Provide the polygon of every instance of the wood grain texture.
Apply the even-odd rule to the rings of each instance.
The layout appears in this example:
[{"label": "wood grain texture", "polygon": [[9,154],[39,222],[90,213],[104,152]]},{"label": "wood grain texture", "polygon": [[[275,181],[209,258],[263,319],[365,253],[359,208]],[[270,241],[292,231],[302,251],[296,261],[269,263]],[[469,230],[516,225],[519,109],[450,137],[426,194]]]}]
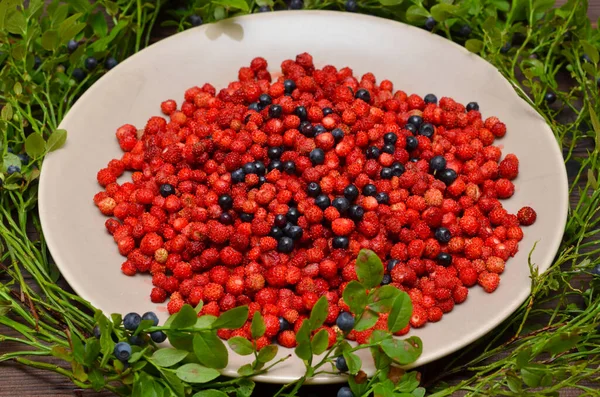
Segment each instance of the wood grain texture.
[{"label": "wood grain texture", "polygon": [[[87,396],[94,397],[106,397],[114,395],[107,392],[97,393],[93,391],[80,389],[76,387],[62,375],[34,369],[9,362],[0,364],[0,373],[3,377],[0,381],[0,397],[6,397],[21,396],[25,397],[48,396],[64,397],[71,396],[83,397]],[[322,396],[334,396],[339,386],[332,386],[307,386],[301,390],[301,396],[311,397]],[[588,15],[594,25],[600,16],[600,0],[589,0]],[[435,374],[437,369],[442,368],[447,359],[441,359],[421,369],[424,376]],[[257,385],[255,396],[272,396],[279,387],[269,385]],[[572,397],[577,396],[581,393],[575,389],[565,389],[560,392],[561,397]],[[0,354],[11,350],[14,346],[8,343],[0,343]],[[585,154],[588,148],[592,148],[592,142],[577,149],[578,154]],[[464,377],[458,376],[447,381],[452,384],[460,382]],[[578,202],[577,192],[571,199],[572,204]],[[566,0],[558,0],[556,4],[560,5],[566,2]],[[467,393],[456,393],[455,396],[463,396]],[[59,363],[59,361],[50,359],[49,362]],[[63,282],[64,288],[69,288],[67,284]],[[31,284],[31,278],[27,278]]]}]

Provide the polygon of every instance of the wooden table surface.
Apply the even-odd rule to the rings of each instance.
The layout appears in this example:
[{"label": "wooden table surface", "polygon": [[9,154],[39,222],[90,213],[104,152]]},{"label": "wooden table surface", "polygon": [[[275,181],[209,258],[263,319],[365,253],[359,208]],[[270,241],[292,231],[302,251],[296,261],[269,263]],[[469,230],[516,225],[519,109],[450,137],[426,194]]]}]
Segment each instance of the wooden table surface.
[{"label": "wooden table surface", "polygon": [[[113,396],[111,392],[96,393],[92,391],[78,389],[63,376],[49,372],[30,368],[12,363],[0,363],[0,371],[1,377],[0,382],[0,397],[25,396],[29,397],[38,396],[83,396],[104,397]],[[335,396],[339,386],[321,386],[317,387],[307,387],[301,393],[305,396]],[[594,24],[600,16],[600,0],[589,0],[588,15]],[[255,394],[262,397],[272,395],[277,388],[269,385],[258,385]],[[424,372],[435,371],[445,360],[441,359],[436,362],[423,367]],[[580,395],[576,390],[563,390],[560,394],[564,397],[570,397]],[[10,351],[13,347],[8,343],[1,343],[0,348],[0,353]],[[578,152],[584,154],[588,148],[582,147]],[[455,383],[461,380],[460,378],[445,381]],[[563,4],[567,0],[558,0],[556,4]],[[576,202],[577,197],[573,197],[571,202]],[[69,287],[65,284],[65,289]]]}]

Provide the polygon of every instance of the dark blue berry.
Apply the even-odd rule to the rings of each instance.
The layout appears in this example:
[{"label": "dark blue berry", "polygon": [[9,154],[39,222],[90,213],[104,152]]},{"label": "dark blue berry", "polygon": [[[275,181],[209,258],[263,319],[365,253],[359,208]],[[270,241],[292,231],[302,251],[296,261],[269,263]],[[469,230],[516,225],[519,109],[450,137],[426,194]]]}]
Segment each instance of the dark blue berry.
[{"label": "dark blue berry", "polygon": [[511,48],[511,42],[507,42],[501,47],[500,52],[501,54],[505,54],[509,52]]},{"label": "dark blue berry", "polygon": [[587,63],[593,63],[590,57],[586,54],[584,54],[581,58],[582,62]]},{"label": "dark blue berry", "polygon": [[233,183],[240,183],[244,181],[245,179],[245,174],[244,170],[240,168],[241,169],[235,170],[235,171],[231,173],[231,179]]},{"label": "dark blue berry", "polygon": [[161,343],[165,341],[167,337],[165,333],[164,332],[159,330],[160,331],[155,331],[150,333],[150,336],[152,340],[156,343]]},{"label": "dark blue berry", "polygon": [[159,324],[159,320],[157,316],[154,312],[147,312],[142,315],[142,320],[149,320],[153,321],[153,326],[157,326]]},{"label": "dark blue berry", "polygon": [[144,338],[140,335],[130,335],[128,339],[129,344],[134,345],[140,346],[143,345],[144,341]]},{"label": "dark blue berry", "polygon": [[233,199],[230,195],[226,194],[219,196],[218,201],[218,203],[222,210],[227,211],[231,209],[233,205]]},{"label": "dark blue berry", "polygon": [[319,124],[313,126],[315,136],[316,136],[327,131],[325,127]]},{"label": "dark blue berry", "polygon": [[322,148],[315,148],[310,152],[309,157],[313,165],[320,165],[324,163],[325,159],[325,154]]},{"label": "dark blue berry", "polygon": [[442,252],[443,253],[439,253],[436,258],[438,263],[443,266],[445,267],[450,266],[450,265],[452,262],[452,257],[450,254]]},{"label": "dark blue berry", "polygon": [[75,68],[72,72],[72,76],[75,81],[80,82],[84,80],[87,74],[86,73],[83,69],[79,68]]},{"label": "dark blue berry", "polygon": [[347,249],[349,245],[349,240],[347,237],[341,236],[337,236],[332,239],[332,247],[335,249]]},{"label": "dark blue berry", "polygon": [[388,274],[384,274],[383,279],[382,277],[381,285],[387,285],[391,283],[392,281],[391,276]]},{"label": "dark blue berry", "polygon": [[277,214],[274,220],[274,225],[278,227],[284,227],[287,223],[288,221],[286,215],[281,214]]},{"label": "dark blue berry", "polygon": [[284,80],[284,92],[288,94],[290,94],[296,89],[296,85],[294,81],[290,79],[286,79],[288,80]]},{"label": "dark blue berry", "polygon": [[9,175],[20,172],[21,171],[20,167],[13,165],[9,165],[7,168],[7,174]]},{"label": "dark blue berry", "polygon": [[315,182],[310,182],[307,187],[307,193],[309,197],[314,197],[318,196],[321,192],[321,189],[319,185]]},{"label": "dark blue berry", "polygon": [[252,162],[247,162],[249,163],[245,163],[242,168],[245,174],[255,174],[256,170],[255,164]]},{"label": "dark blue berry", "polygon": [[293,225],[288,228],[284,229],[284,234],[288,237],[292,238],[294,240],[298,240],[302,237],[303,233],[303,229],[301,227],[296,225]]},{"label": "dark blue berry", "polygon": [[113,350],[115,357],[116,357],[121,361],[126,361],[130,358],[132,351],[131,346],[126,342],[120,342],[115,345],[114,350],[114,352]]},{"label": "dark blue berry", "polygon": [[280,331],[280,332],[291,329],[290,328],[290,323],[285,319],[283,317],[279,317]]},{"label": "dark blue berry", "polygon": [[349,209],[350,205],[350,203],[347,198],[343,197],[336,197],[332,202],[332,206],[337,209],[340,214],[345,214],[345,212]]},{"label": "dark blue berry", "polygon": [[366,151],[366,155],[367,159],[377,159],[380,155],[380,149],[375,146],[370,146]]},{"label": "dark blue berry", "polygon": [[435,230],[435,231],[434,235],[437,241],[441,243],[448,243],[452,237],[450,230],[444,227],[440,227]]},{"label": "dark blue berry", "polygon": [[290,4],[289,8],[293,10],[298,10],[303,8],[304,4],[303,5],[303,0],[292,0],[290,3]]},{"label": "dark blue berry", "polygon": [[359,195],[359,191],[357,187],[355,185],[351,184],[344,188],[344,197],[351,202],[357,199]]},{"label": "dark blue berry", "polygon": [[383,192],[378,192],[375,197],[378,203],[381,204],[389,204],[389,197],[387,193]]},{"label": "dark blue berry", "polygon": [[269,159],[279,159],[281,156],[283,152],[283,149],[284,148],[275,146],[276,147],[270,147],[267,152]]},{"label": "dark blue berry", "polygon": [[85,68],[89,70],[92,70],[96,68],[98,64],[98,61],[93,57],[88,57],[85,61]]},{"label": "dark blue berry", "polygon": [[345,4],[345,10],[349,12],[356,12],[358,8],[357,1],[355,0],[347,0]]},{"label": "dark blue berry", "polygon": [[285,161],[283,164],[283,170],[288,174],[295,174],[296,170],[296,166],[294,162],[290,160],[291,161]]},{"label": "dark blue berry", "polygon": [[479,111],[479,106],[477,102],[469,102],[466,106],[466,108],[467,112],[472,110]]},{"label": "dark blue berry", "polygon": [[110,70],[117,66],[118,62],[114,57],[110,57],[106,59],[105,64],[105,68],[108,70]]},{"label": "dark blue berry", "polygon": [[281,117],[283,110],[281,106],[281,105],[274,104],[269,107],[269,109],[268,114],[270,118],[277,118]]},{"label": "dark blue berry", "polygon": [[382,148],[382,152],[390,154],[394,154],[395,152],[395,145],[391,144],[385,144]]},{"label": "dark blue berry", "polygon": [[262,109],[258,102],[252,102],[248,107],[248,109],[256,112],[260,112]]},{"label": "dark blue berry", "polygon": [[134,312],[132,312],[124,316],[123,321],[123,325],[125,329],[132,331],[136,330],[142,320],[140,315]]},{"label": "dark blue berry", "polygon": [[191,25],[195,27],[198,26],[202,25],[203,21],[201,17],[198,15],[192,15],[189,17],[189,21]]},{"label": "dark blue berry", "polygon": [[37,56],[35,56],[34,59],[33,69],[36,70],[40,67],[42,62],[40,58]]},{"label": "dark blue berry", "polygon": [[435,18],[429,17],[425,20],[424,26],[426,30],[431,31],[432,31],[436,24]]},{"label": "dark blue berry", "polygon": [[22,153],[24,154],[18,154],[17,156],[20,160],[22,164],[28,164],[30,160],[30,157],[26,154]]},{"label": "dark blue berry", "polygon": [[354,397],[354,395],[349,387],[343,387],[339,389],[337,394],[336,397]]},{"label": "dark blue berry", "polygon": [[326,195],[320,195],[316,197],[315,201],[315,205],[317,205],[321,210],[325,210],[326,209],[330,206],[331,202],[328,196]]},{"label": "dark blue berry", "polygon": [[397,141],[397,136],[396,134],[392,132],[389,132],[385,134],[383,138],[385,144],[390,144],[395,145]]},{"label": "dark blue berry", "polygon": [[600,277],[600,264],[598,265],[596,265],[591,271],[591,273],[595,276],[596,276]]},{"label": "dark blue berry", "polygon": [[375,185],[371,184],[368,184],[363,187],[362,192],[364,196],[374,196],[377,192]]},{"label": "dark blue berry", "polygon": [[354,204],[356,205],[351,205],[348,211],[349,216],[352,221],[356,222],[360,222],[362,219],[364,215],[364,210],[361,206]]},{"label": "dark blue berry", "polygon": [[437,177],[448,186],[449,185],[450,185],[456,180],[457,176],[456,172],[454,170],[447,168],[437,173]]},{"label": "dark blue berry", "polygon": [[277,239],[281,239],[279,238],[283,237],[283,233],[282,229],[276,226],[273,226],[270,231],[269,235],[274,238]]},{"label": "dark blue berry", "polygon": [[467,38],[465,37],[467,37],[471,34],[472,30],[470,26],[465,24],[461,26],[458,32],[459,36]]},{"label": "dark blue berry", "polygon": [[315,136],[315,132],[312,123],[309,121],[302,121],[299,127],[299,130],[304,136],[309,137],[313,137]]},{"label": "dark blue berry", "polygon": [[297,223],[300,216],[300,214],[297,208],[295,207],[289,207],[288,212],[287,210],[286,217],[287,221],[292,223],[295,224]]},{"label": "dark blue berry", "polygon": [[387,266],[388,274],[389,272],[390,274],[394,267],[400,263],[400,261],[396,259],[392,259],[388,261]]},{"label": "dark blue berry", "polygon": [[432,124],[428,123],[423,123],[419,128],[419,135],[426,136],[424,137],[431,138],[433,135],[435,130]]},{"label": "dark blue berry", "polygon": [[271,96],[265,93],[266,94],[261,94],[259,97],[259,102],[263,107],[263,108],[271,104],[272,103],[272,99]]},{"label": "dark blue berry", "polygon": [[336,325],[344,332],[348,332],[352,330],[354,326],[354,318],[350,313],[346,312],[341,312],[336,320]]},{"label": "dark blue berry", "polygon": [[67,48],[70,53],[74,52],[78,48],[79,44],[78,42],[74,40],[70,40],[67,44]]},{"label": "dark blue berry", "polygon": [[230,225],[234,223],[232,216],[228,213],[227,212],[223,212],[219,217],[219,222],[225,225]]},{"label": "dark blue berry", "polygon": [[254,215],[255,214],[242,212],[239,216],[241,221],[244,222],[248,223],[252,221],[254,217]]},{"label": "dark blue berry", "polygon": [[553,104],[556,100],[557,98],[556,94],[553,92],[547,92],[544,97],[545,102],[549,104]]},{"label": "dark blue berry", "polygon": [[335,365],[337,369],[341,372],[345,372],[348,371],[348,367],[345,358],[342,356],[340,356],[336,358]]},{"label": "dark blue berry", "polygon": [[337,128],[333,130],[332,129],[331,133],[334,138],[336,142],[338,142],[344,138],[344,133],[342,129]]},{"label": "dark blue berry", "polygon": [[418,143],[419,143],[417,138],[413,136],[408,136],[406,139],[406,149],[410,151],[415,149],[418,147]]},{"label": "dark blue berry", "polygon": [[387,167],[385,167],[381,169],[380,173],[380,177],[383,179],[391,179],[393,175],[392,173],[392,169]]},{"label": "dark blue berry", "polygon": [[100,339],[101,335],[101,333],[100,329],[98,325],[95,325],[93,329],[93,334],[96,339]]},{"label": "dark blue berry", "polygon": [[270,12],[271,10],[272,9],[268,6],[264,5],[258,8],[258,12],[261,13],[266,12]]},{"label": "dark blue berry", "polygon": [[359,89],[355,94],[355,98],[358,99],[360,99],[367,103],[370,103],[371,99],[371,97],[369,91],[365,89]]},{"label": "dark blue berry", "polygon": [[424,98],[424,102],[427,103],[437,104],[438,99],[437,98],[435,95],[430,93],[431,94],[427,94]]},{"label": "dark blue berry", "polygon": [[430,170],[435,171],[439,171],[443,170],[446,166],[446,159],[442,156],[438,155],[436,156],[435,156],[430,160],[429,165]]},{"label": "dark blue berry", "polygon": [[271,171],[275,169],[280,170],[278,171],[283,171],[283,164],[280,160],[276,159],[277,160],[273,160],[269,163],[268,170]]},{"label": "dark blue berry", "polygon": [[415,134],[417,131],[417,127],[416,127],[412,124],[408,123],[404,126],[404,130],[405,129],[409,131],[413,134]]},{"label": "dark blue berry", "polygon": [[330,107],[326,107],[322,109],[323,115],[325,116],[329,116],[327,115],[333,114],[333,109],[330,108]]},{"label": "dark blue berry", "polygon": [[405,172],[405,168],[402,164],[398,162],[394,162],[392,165],[392,175],[395,176],[399,177],[400,176]]},{"label": "dark blue berry", "polygon": [[418,128],[419,127],[420,127],[423,121],[422,117],[417,115],[413,115],[408,118],[408,123],[413,125]]},{"label": "dark blue berry", "polygon": [[257,162],[254,162],[255,173],[258,175],[264,175],[266,172],[266,168],[263,162],[259,161],[255,161]]},{"label": "dark blue berry", "polygon": [[283,236],[281,239],[279,239],[277,248],[278,252],[285,253],[291,253],[294,247],[294,243],[292,239],[292,238]]}]

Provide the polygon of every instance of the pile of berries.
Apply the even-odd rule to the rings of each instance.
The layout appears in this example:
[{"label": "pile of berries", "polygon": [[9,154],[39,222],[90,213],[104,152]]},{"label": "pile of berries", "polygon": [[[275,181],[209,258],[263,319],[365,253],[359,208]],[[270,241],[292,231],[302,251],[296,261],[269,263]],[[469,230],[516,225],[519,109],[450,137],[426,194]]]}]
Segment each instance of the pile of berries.
[{"label": "pile of berries", "polygon": [[[492,144],[507,133],[505,124],[493,116],[483,120],[477,103],[471,102],[466,107],[447,97],[408,95],[385,80],[378,83],[370,72],[357,79],[350,68],[314,67],[312,56],[304,53],[282,63],[280,76],[273,80],[264,58],[256,58],[239,70],[238,80],[218,92],[209,84],[188,89],[179,108],[173,99],[161,103],[161,111],[170,118],[151,117],[143,129],[124,124],[115,133],[124,155],[97,173],[97,180],[104,189],[93,200],[107,219],[106,226],[126,261],[121,265],[124,274],[149,273],[153,276],[152,303],[168,301],[168,312],[177,312],[183,304],[204,302],[201,314],[216,315],[241,304],[264,314],[267,330],[262,345],[275,338],[284,346],[295,346],[295,333],[319,297],[325,295],[330,305],[325,325],[334,341],[338,316],[349,311],[341,296],[348,282],[357,278],[354,261],[360,249],[373,249],[387,266],[383,284],[390,284],[409,293],[415,308],[409,325],[416,328],[437,320],[467,298],[468,288],[478,283],[487,293],[496,290],[507,260],[516,253],[523,234],[521,225],[531,225],[537,216],[529,206],[512,215],[504,209],[500,200],[512,197],[519,166],[519,159],[510,153],[502,158],[501,149]],[[250,336],[249,324],[238,331],[220,331],[221,337]],[[373,330],[349,333],[348,338],[364,342]],[[131,181],[120,184],[116,180],[127,170],[132,172]],[[385,315],[375,327],[385,327]]]}]

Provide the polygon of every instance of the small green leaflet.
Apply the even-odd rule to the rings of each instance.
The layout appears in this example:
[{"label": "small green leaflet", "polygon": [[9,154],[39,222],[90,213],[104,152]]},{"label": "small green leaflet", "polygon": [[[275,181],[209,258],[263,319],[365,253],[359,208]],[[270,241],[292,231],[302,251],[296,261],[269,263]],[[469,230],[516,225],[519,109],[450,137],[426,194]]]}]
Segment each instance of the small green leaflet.
[{"label": "small green leaflet", "polygon": [[311,343],[311,348],[314,354],[318,355],[322,353],[327,349],[329,340],[329,333],[324,329],[319,330],[313,337]]},{"label": "small green leaflet", "polygon": [[349,370],[348,372],[353,375],[357,374],[360,369],[362,365],[361,359],[355,354],[349,351],[344,351],[343,353],[343,357],[344,357]]},{"label": "small green leaflet", "polygon": [[406,327],[409,321],[412,314],[413,308],[410,298],[406,292],[400,291],[393,302],[392,307],[388,319],[388,329],[392,334]]},{"label": "small green leaflet", "polygon": [[236,336],[227,340],[228,345],[230,346],[232,350],[239,354],[243,356],[252,354],[254,351],[254,347],[250,341],[243,337]]},{"label": "small green leaflet", "polygon": [[178,363],[183,360],[188,356],[189,352],[182,350],[175,349],[171,348],[163,348],[154,352],[150,359],[155,364],[162,367],[170,367]]},{"label": "small green leaflet", "polygon": [[590,115],[590,119],[592,124],[593,129],[596,135],[596,150],[600,150],[600,122],[596,113],[592,107],[593,106],[588,106],[588,110]]},{"label": "small green leaflet", "polygon": [[238,306],[221,314],[217,319],[212,325],[216,329],[238,329],[244,325],[248,317],[248,306]]},{"label": "small green leaflet", "polygon": [[218,390],[214,389],[210,389],[206,390],[203,390],[194,394],[192,397],[228,397],[228,395]]},{"label": "small green leaflet", "polygon": [[177,369],[176,374],[178,378],[188,383],[206,383],[216,378],[221,375],[217,370],[210,368],[205,367],[194,363],[190,363],[182,366]]},{"label": "small green leaflet", "polygon": [[326,296],[322,296],[315,304],[312,309],[309,320],[312,329],[315,330],[322,326],[328,314],[328,304]]},{"label": "small green leaflet", "polygon": [[272,360],[276,355],[278,351],[278,346],[276,345],[267,345],[260,350],[258,354],[258,358],[257,358],[259,362],[266,363]]},{"label": "small green leaflet", "polygon": [[356,271],[359,280],[364,287],[368,289],[376,287],[380,285],[383,278],[384,270],[381,260],[376,253],[370,250],[362,249],[359,253],[356,262]]},{"label": "small green leaflet", "polygon": [[227,366],[228,360],[228,355],[227,350],[222,340],[217,336],[215,332],[202,331],[194,335],[193,340],[193,349],[196,356],[202,364],[212,368],[223,368]]},{"label": "small green leaflet", "polygon": [[253,318],[251,324],[251,334],[253,339],[258,339],[258,338],[263,336],[266,330],[266,326],[264,322],[264,320],[260,312],[256,311],[253,316]]},{"label": "small green leaflet", "polygon": [[355,314],[359,314],[363,312],[367,304],[367,293],[365,287],[360,283],[354,280],[349,282],[343,292],[343,299],[345,303],[349,306],[351,312]]},{"label": "small green leaflet", "polygon": [[197,319],[197,315],[195,311],[191,305],[185,303],[181,309],[175,316],[170,325],[170,329],[176,329],[187,328],[192,326],[196,323]]},{"label": "small green leaflet", "polygon": [[380,313],[386,313],[390,311],[394,302],[396,298],[399,294],[400,290],[393,286],[389,285],[385,285],[377,289],[370,295],[368,300],[369,308],[374,311]]}]

